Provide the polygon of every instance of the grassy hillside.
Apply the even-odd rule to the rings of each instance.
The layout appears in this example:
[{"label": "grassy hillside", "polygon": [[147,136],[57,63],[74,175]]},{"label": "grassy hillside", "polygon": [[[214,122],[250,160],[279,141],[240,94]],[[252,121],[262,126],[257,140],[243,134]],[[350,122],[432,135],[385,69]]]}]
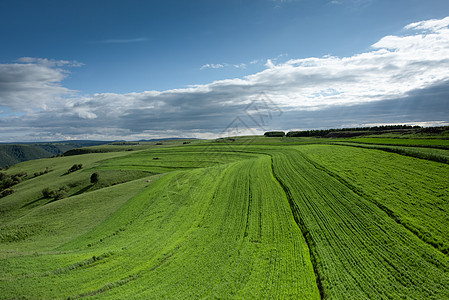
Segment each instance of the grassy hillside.
[{"label": "grassy hillside", "polygon": [[72,142],[65,142],[43,143],[12,144],[0,144],[0,167],[11,166],[20,162],[42,158],[46,158],[54,156],[75,148],[104,144],[106,142],[86,141],[74,141]]},{"label": "grassy hillside", "polygon": [[[6,171],[4,177],[22,174],[12,193],[0,199],[0,298],[51,299],[71,298],[132,299],[195,299],[199,298],[246,299],[272,298],[277,299],[449,299],[448,219],[449,207],[449,164],[375,149],[349,146],[354,143],[329,144],[339,141],[308,138],[241,137],[207,141],[147,143],[98,146],[91,148],[95,153],[36,160],[17,164]],[[63,198],[45,197],[41,191],[46,188],[52,191],[62,191]],[[90,176],[98,172],[99,181],[91,184]],[[80,169],[67,173],[72,166],[82,164]]]}]

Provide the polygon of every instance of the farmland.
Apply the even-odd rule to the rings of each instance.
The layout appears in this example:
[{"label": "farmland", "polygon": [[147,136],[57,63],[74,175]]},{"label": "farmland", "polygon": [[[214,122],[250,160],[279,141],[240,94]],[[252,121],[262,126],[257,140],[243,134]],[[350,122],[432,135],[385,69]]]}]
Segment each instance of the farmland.
[{"label": "farmland", "polygon": [[[3,172],[10,175],[26,172],[21,182],[13,186],[15,192],[0,199],[0,298],[51,299],[69,298],[192,299],[206,298],[243,299],[449,299],[449,164],[371,148],[353,147],[355,143],[376,146],[369,138],[350,141],[297,138],[244,137],[188,143],[177,141],[154,144],[94,146],[95,153],[36,160],[18,164]],[[390,147],[403,147],[446,155],[446,140],[430,140],[426,143],[401,139],[390,143]],[[64,186],[66,195],[60,199],[47,199],[42,194],[42,188],[57,190]],[[99,181],[93,184],[89,179],[93,172],[99,173]],[[83,164],[81,169],[66,173],[74,164]],[[37,176],[31,175],[47,169],[47,173]],[[384,146],[389,143],[384,139],[376,145]]]}]

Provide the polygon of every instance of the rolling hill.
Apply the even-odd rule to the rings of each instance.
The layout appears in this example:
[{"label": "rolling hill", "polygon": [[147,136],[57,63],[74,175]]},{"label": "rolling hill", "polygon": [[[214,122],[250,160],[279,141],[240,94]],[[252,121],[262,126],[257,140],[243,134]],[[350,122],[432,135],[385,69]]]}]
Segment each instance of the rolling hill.
[{"label": "rolling hill", "polygon": [[0,144],[0,167],[11,166],[20,162],[42,158],[46,158],[60,154],[75,148],[86,147],[97,145],[101,145],[110,142],[98,141],[68,141],[64,142],[35,143],[13,144],[4,143]]},{"label": "rolling hill", "polygon": [[[389,147],[395,147],[396,152],[385,150],[386,140],[379,144],[371,140],[327,140],[304,137],[257,137],[253,136],[204,141],[196,140],[184,145],[184,140],[93,146],[92,153],[36,160],[20,163],[3,172],[3,180],[16,178],[18,182],[8,188],[15,191],[0,199],[0,299],[75,299],[79,298],[110,299],[200,299],[205,298],[238,299],[449,299],[449,165],[430,156],[416,157],[416,152],[448,157],[447,140],[429,139],[397,139]],[[99,181],[93,184],[90,180],[92,173],[98,173]]]}]

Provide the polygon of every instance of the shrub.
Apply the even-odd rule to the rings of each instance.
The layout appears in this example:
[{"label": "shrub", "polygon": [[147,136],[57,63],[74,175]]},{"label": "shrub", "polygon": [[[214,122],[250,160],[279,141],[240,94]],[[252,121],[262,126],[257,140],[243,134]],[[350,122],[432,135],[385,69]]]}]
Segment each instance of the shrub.
[{"label": "shrub", "polygon": [[59,200],[64,198],[67,197],[68,188],[65,185],[58,190],[53,193],[53,199],[55,200]]},{"label": "shrub", "polygon": [[0,182],[0,189],[6,189],[13,186],[13,185],[17,183],[10,177],[8,176]]},{"label": "shrub", "polygon": [[44,198],[49,198],[53,197],[53,193],[55,193],[49,188],[47,187],[42,190],[42,194]]},{"label": "shrub", "polygon": [[82,164],[75,164],[65,173],[68,174],[74,172],[78,170],[82,169]]},{"label": "shrub", "polygon": [[5,174],[0,172],[0,192],[9,188],[21,182],[23,178],[27,176],[27,173],[25,172],[21,172],[16,174],[10,175]]},{"label": "shrub", "polygon": [[21,177],[26,177],[28,175],[27,172],[23,171],[24,172],[20,172],[14,175],[14,176]]},{"label": "shrub", "polygon": [[40,172],[36,172],[34,173],[34,177],[36,177],[49,173],[51,170],[50,171],[48,167],[47,166],[45,170]]},{"label": "shrub", "polygon": [[285,136],[285,132],[279,131],[273,131],[271,132],[265,132],[264,136],[265,135],[267,137],[283,137]]},{"label": "shrub", "polygon": [[96,172],[92,174],[90,178],[90,182],[93,184],[97,183],[99,180],[99,174]]},{"label": "shrub", "polygon": [[10,189],[7,189],[3,190],[0,194],[0,198],[5,197],[15,192],[13,191],[15,190],[8,188]]},{"label": "shrub", "polygon": [[57,190],[51,190],[51,189],[47,187],[42,190],[43,197],[46,198],[53,198],[53,200],[59,200],[66,197],[69,190],[69,188],[68,187],[64,185]]}]

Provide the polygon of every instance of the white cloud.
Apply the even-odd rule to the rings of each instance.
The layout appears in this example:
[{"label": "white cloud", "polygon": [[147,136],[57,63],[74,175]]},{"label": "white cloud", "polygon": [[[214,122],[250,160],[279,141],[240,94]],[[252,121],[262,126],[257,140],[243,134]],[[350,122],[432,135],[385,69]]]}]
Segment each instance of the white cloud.
[{"label": "white cloud", "polygon": [[409,25],[405,26],[405,29],[427,30],[436,31],[446,28],[449,26],[449,17],[447,17],[443,19],[437,19],[427,20],[409,24]]},{"label": "white cloud", "polygon": [[[248,64],[252,65],[257,64],[261,62],[261,60],[252,60],[251,62],[247,63],[236,63],[232,64],[230,63],[210,64],[205,64],[200,67],[200,70],[207,69],[207,68],[216,69],[223,68],[227,68],[246,69],[248,66]],[[275,60],[282,56],[282,55],[274,59]]]},{"label": "white cloud", "polygon": [[234,64],[233,66],[236,68],[241,69],[245,69],[247,68],[247,64],[245,63],[241,63],[239,64]]},{"label": "white cloud", "polygon": [[50,67],[62,66],[73,67],[80,67],[84,65],[85,64],[76,61],[58,60],[50,60],[46,58],[23,57],[22,57],[16,60],[18,61],[16,62],[28,64],[33,64],[44,65]]},{"label": "white cloud", "polygon": [[0,64],[0,105],[5,106],[17,111],[28,111],[37,108],[45,108],[50,105],[61,100],[62,96],[74,94],[76,92],[62,86],[60,82],[68,76],[69,71],[60,67],[68,67],[81,66],[81,63],[74,61],[51,60],[39,58],[24,57],[18,59],[17,63],[7,64]]},{"label": "white cloud", "polygon": [[222,68],[225,66],[222,64],[203,64],[205,65],[201,66],[200,70],[207,69],[205,68],[210,68],[215,69]]},{"label": "white cloud", "polygon": [[[242,78],[228,79],[181,89],[123,94],[105,93],[67,99],[62,96],[72,92],[60,84],[68,73],[60,66],[70,66],[74,63],[41,59],[25,58],[19,59],[20,63],[0,65],[0,105],[22,112],[24,107],[42,107],[46,109],[28,112],[24,118],[0,119],[1,125],[17,128],[23,125],[22,131],[31,130],[51,133],[62,133],[66,136],[81,136],[87,132],[97,138],[102,135],[109,138],[156,137],[163,132],[172,135],[218,135],[236,116],[245,116],[245,107],[263,91],[289,116],[281,119],[285,124],[277,124],[277,128],[288,127],[301,128],[299,114],[305,118],[304,111],[314,116],[325,111],[328,119],[336,120],[342,107],[360,107],[381,101],[404,104],[406,100],[397,102],[393,99],[410,99],[410,107],[419,102],[415,92],[433,89],[443,82],[449,82],[449,17],[441,20],[420,21],[406,26],[402,35],[387,36],[374,43],[369,51],[347,57],[328,56],[293,59],[280,63],[273,59],[267,59],[265,70]],[[394,121],[401,116],[399,106],[394,109],[396,115],[390,114],[387,105],[373,106],[377,114],[376,120],[363,121],[374,123],[377,119]],[[223,68],[229,64],[205,64],[201,68]],[[420,122],[448,122],[448,117],[435,120],[416,120]],[[434,112],[449,113],[445,107],[439,110],[434,107]],[[361,114],[356,112],[350,118],[361,118]],[[431,100],[433,95],[418,96]],[[322,119],[316,123],[331,124]],[[251,131],[258,124],[249,124]],[[379,115],[376,111],[382,111],[384,115]],[[448,93],[446,89],[438,93]],[[442,101],[447,101],[441,96]]]},{"label": "white cloud", "polygon": [[265,66],[268,68],[272,69],[276,67],[275,66],[271,59],[267,59]]}]

